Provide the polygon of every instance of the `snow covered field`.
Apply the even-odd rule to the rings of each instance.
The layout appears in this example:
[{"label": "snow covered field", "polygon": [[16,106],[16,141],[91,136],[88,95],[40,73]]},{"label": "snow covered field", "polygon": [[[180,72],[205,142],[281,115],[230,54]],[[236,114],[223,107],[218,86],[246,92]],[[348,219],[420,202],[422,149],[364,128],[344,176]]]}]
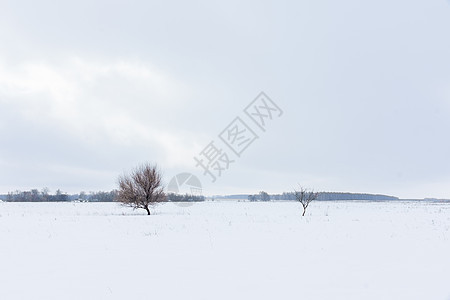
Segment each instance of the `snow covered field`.
[{"label": "snow covered field", "polygon": [[0,299],[209,299],[359,299],[450,300],[450,204],[407,202],[313,202],[302,219],[300,204],[293,202],[206,202],[183,208],[170,203],[157,206],[152,216],[146,216],[144,211],[134,211],[114,203],[0,203]]}]

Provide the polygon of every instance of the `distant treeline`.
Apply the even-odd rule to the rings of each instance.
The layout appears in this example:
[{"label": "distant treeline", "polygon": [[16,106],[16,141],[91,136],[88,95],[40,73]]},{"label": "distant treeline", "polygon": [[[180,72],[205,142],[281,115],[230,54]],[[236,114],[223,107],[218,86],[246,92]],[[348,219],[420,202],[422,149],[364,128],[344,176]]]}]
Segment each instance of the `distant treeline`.
[{"label": "distant treeline", "polygon": [[[395,200],[399,200],[399,198],[391,196],[376,194],[355,193],[333,192],[320,192],[317,200],[320,201],[348,200],[363,200],[378,201]],[[244,195],[240,194],[238,195],[216,196],[215,198],[241,199],[246,199],[246,198],[250,201],[258,201],[281,200],[296,200],[294,192],[285,192],[281,194],[272,194],[270,195],[263,191],[258,194],[250,195]]]},{"label": "distant treeline", "polygon": [[[0,195],[0,200],[11,202],[57,202],[74,201],[97,202],[113,202],[117,194],[116,190],[105,192],[101,191],[97,192],[81,192],[78,194],[67,194],[58,189],[54,194],[50,194],[49,190],[45,188],[40,191],[36,189],[28,191],[15,191],[4,195]],[[328,192],[320,192],[317,201],[350,200],[366,200],[375,201],[400,200],[396,197],[384,195],[356,193]],[[271,194],[261,191],[260,193],[252,195],[244,194],[220,196],[215,196],[216,199],[247,199],[251,201],[290,200],[296,200],[294,192],[285,192],[281,194]],[[167,195],[167,200],[173,202],[180,202],[195,201],[193,202],[205,201],[205,197],[200,195],[190,195],[188,194],[182,195],[171,193]]]},{"label": "distant treeline", "polygon": [[346,193],[326,192],[322,192],[321,194],[320,192],[317,200],[329,201],[336,200],[365,200],[378,201],[395,200],[399,200],[399,198],[397,197],[385,195],[377,194],[354,193]]},{"label": "distant treeline", "polygon": [[205,201],[205,197],[201,195],[192,195],[186,194],[182,195],[173,193],[169,193],[168,195],[167,193],[167,200],[171,202],[198,202]]},{"label": "distant treeline", "polygon": [[[375,194],[357,193],[331,192],[320,192],[317,199],[319,201],[347,200],[372,200],[370,201],[398,200],[398,198],[396,197],[384,195]],[[272,200],[296,200],[295,195],[292,191],[287,193],[279,194],[272,195],[270,196]]]},{"label": "distant treeline", "polygon": [[[106,192],[101,191],[97,192],[81,192],[78,194],[67,194],[58,189],[54,194],[50,194],[49,190],[45,188],[40,191],[37,189],[33,189],[29,191],[15,191],[4,195],[0,195],[0,200],[11,202],[64,202],[69,201],[92,202],[113,202],[117,194],[117,190]],[[190,195],[188,194],[182,195],[171,193],[167,195],[167,200],[173,202],[194,202],[205,201],[205,197],[200,195]]]},{"label": "distant treeline", "polygon": [[74,194],[70,195],[65,193],[58,189],[54,194],[50,194],[48,189],[45,188],[40,191],[36,189],[33,189],[29,191],[17,191],[8,193],[4,195],[0,195],[0,199],[5,201],[12,202],[58,202],[75,201],[98,202],[113,202],[118,191],[114,190],[109,192],[98,191],[100,192],[81,192],[78,194]]}]

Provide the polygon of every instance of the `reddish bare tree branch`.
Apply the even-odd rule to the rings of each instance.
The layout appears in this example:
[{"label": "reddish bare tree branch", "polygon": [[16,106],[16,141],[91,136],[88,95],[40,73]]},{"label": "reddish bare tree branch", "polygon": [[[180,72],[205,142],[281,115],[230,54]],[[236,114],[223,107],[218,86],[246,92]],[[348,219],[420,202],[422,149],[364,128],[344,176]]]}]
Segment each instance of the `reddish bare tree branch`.
[{"label": "reddish bare tree branch", "polygon": [[302,216],[304,216],[307,209],[310,203],[318,198],[319,194],[318,192],[314,192],[314,190],[308,190],[305,188],[301,186],[300,185],[298,190],[295,190],[294,188],[294,192],[296,200],[300,202],[303,208],[303,212]]},{"label": "reddish bare tree branch", "polygon": [[162,181],[162,175],[157,166],[146,163],[137,167],[129,174],[124,174],[118,178],[119,190],[116,199],[118,201],[125,205],[138,209],[138,208],[145,209],[148,215],[151,215],[149,207],[160,202],[166,201],[166,197]]}]

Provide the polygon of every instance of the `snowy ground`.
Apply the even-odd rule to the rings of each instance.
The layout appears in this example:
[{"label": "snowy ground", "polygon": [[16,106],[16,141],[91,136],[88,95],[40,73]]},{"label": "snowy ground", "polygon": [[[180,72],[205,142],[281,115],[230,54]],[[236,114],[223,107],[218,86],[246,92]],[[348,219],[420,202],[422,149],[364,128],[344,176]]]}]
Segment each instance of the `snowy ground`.
[{"label": "snowy ground", "polygon": [[0,203],[0,299],[200,299],[341,299],[450,300],[450,204],[408,202],[374,203],[352,202],[313,202],[306,216],[302,218],[299,204],[292,202],[251,203],[247,202],[206,202],[187,207],[180,207],[170,203],[157,206],[154,215],[149,217],[113,203]]}]

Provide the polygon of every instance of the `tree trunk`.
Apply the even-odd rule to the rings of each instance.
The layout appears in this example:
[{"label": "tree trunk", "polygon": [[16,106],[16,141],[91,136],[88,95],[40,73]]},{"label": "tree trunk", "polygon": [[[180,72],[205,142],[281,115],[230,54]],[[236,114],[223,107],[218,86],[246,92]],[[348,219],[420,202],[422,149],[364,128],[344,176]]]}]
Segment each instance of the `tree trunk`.
[{"label": "tree trunk", "polygon": [[145,207],[145,211],[146,210],[148,215],[151,215],[150,211],[148,207]]},{"label": "tree trunk", "polygon": [[304,216],[306,211],[305,207],[303,210],[303,212],[302,216]]}]

